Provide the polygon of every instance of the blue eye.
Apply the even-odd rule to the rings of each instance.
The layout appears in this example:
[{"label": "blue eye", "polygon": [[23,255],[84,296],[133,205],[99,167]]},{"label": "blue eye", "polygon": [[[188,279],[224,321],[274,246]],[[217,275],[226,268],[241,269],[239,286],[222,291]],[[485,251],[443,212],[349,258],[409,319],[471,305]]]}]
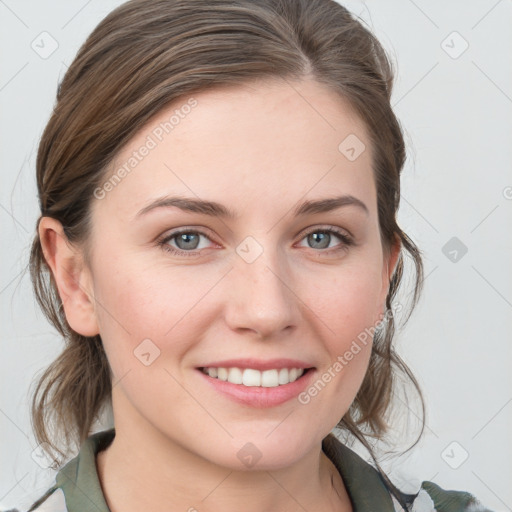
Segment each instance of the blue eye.
[{"label": "blue eye", "polygon": [[[309,248],[324,249],[330,249],[322,252],[331,252],[331,250],[335,251],[347,248],[349,246],[353,245],[353,239],[347,234],[335,228],[322,229],[316,228],[306,233],[303,238],[308,243],[314,245]],[[330,244],[333,239],[338,238],[342,243],[334,247],[330,247]]]},{"label": "blue eye", "polygon": [[[199,247],[200,241],[200,237],[204,237],[208,239],[207,235],[199,231],[185,230],[181,231],[175,232],[169,235],[159,242],[163,249],[173,254],[183,255],[188,256],[197,255],[197,252],[192,252],[204,247]],[[175,247],[168,244],[173,240],[177,247]]]},{"label": "blue eye", "polygon": [[[198,256],[200,252],[205,246],[201,247],[201,237],[211,242],[211,239],[203,232],[195,230],[183,230],[174,232],[161,239],[158,243],[166,252],[180,256]],[[345,233],[333,227],[327,228],[315,228],[304,234],[301,240],[306,240],[310,249],[319,249],[321,253],[329,253],[339,251],[345,249],[354,244],[352,237]],[[336,239],[342,241],[333,247],[330,243]],[[171,241],[175,245],[170,245]]]}]

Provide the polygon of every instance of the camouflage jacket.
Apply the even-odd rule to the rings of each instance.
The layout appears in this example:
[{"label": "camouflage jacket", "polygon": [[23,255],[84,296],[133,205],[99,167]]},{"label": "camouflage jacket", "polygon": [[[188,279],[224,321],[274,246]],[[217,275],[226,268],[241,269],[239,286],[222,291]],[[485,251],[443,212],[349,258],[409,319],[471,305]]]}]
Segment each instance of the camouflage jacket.
[{"label": "camouflage jacket", "polygon": [[[410,512],[492,512],[477,501],[475,497],[466,492],[444,490],[432,482],[424,481],[418,493],[414,494],[406,494],[399,491],[400,501],[393,495],[385,479],[375,468],[330,434],[323,440],[322,449],[339,471],[351,500],[354,512],[397,512],[405,509],[399,504],[401,500]],[[91,434],[82,445],[78,455],[62,467],[56,475],[54,484],[36,501],[30,507],[26,512],[82,512],[94,510],[96,512],[110,512],[105,500],[97,473],[95,457],[98,452],[108,446],[115,436],[115,428]],[[16,509],[4,512],[20,512]]]}]

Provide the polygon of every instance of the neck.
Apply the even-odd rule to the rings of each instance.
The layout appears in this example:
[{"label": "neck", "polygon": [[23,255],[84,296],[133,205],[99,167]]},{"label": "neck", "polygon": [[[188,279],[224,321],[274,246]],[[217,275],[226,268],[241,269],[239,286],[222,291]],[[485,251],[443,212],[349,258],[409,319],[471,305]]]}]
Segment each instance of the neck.
[{"label": "neck", "polygon": [[239,471],[219,466],[180,446],[146,423],[128,422],[120,424],[116,423],[116,436],[108,448],[98,453],[96,460],[98,475],[107,504],[112,512],[133,512],[145,509],[157,511],[180,510],[192,512],[212,510],[258,512],[265,509],[280,512],[301,510],[351,512],[352,507],[342,480],[334,465],[322,451],[320,444],[291,466],[273,471]]}]

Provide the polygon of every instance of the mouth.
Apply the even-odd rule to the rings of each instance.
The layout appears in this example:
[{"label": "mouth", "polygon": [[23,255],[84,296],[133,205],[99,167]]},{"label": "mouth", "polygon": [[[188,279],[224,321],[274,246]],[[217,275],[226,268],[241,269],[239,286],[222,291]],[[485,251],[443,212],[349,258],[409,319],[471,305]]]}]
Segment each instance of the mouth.
[{"label": "mouth", "polygon": [[317,373],[316,368],[298,361],[290,360],[276,360],[264,362],[246,359],[210,363],[204,366],[196,367],[197,373],[210,388],[221,395],[239,404],[256,408],[266,408],[278,406],[295,398],[313,382]]},{"label": "mouth", "polygon": [[268,388],[284,386],[296,381],[313,368],[300,368],[296,367],[286,368],[277,368],[264,370],[260,370],[253,368],[225,367],[200,367],[199,369],[211,378],[237,385],[249,387],[259,387]]}]

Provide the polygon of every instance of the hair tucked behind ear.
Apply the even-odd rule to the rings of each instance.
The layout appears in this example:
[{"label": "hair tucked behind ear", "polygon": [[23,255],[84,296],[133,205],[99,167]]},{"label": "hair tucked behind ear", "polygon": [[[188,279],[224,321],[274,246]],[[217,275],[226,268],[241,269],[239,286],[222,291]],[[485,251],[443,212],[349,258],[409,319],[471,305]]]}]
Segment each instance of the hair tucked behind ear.
[{"label": "hair tucked behind ear", "polygon": [[[31,265],[31,274],[37,299],[49,321],[55,326],[64,339],[65,345],[61,353],[41,375],[34,390],[32,400],[32,426],[38,441],[50,445],[50,454],[55,458],[52,468],[57,469],[68,450],[62,451],[54,440],[59,439],[61,446],[68,448],[74,445],[77,449],[81,442],[89,436],[90,428],[102,406],[111,399],[111,371],[100,336],[86,337],[71,330],[68,326],[54,280],[46,264],[39,238],[37,235],[33,243],[30,257]],[[54,437],[49,428],[53,421],[55,433],[60,437]]]},{"label": "hair tucked behind ear", "polygon": [[[225,87],[265,79],[299,80],[311,78],[327,86],[348,102],[364,122],[370,138],[382,245],[387,251],[398,237],[402,244],[402,253],[411,255],[416,271],[412,311],[420,293],[423,269],[419,250],[396,223],[400,197],[400,176],[405,160],[403,133],[390,105],[393,82],[393,70],[384,50],[376,38],[342,6],[331,0],[132,0],[114,10],[95,29],[80,49],[59,87],[55,107],[41,140],[37,158],[37,179],[41,216],[53,217],[61,222],[70,241],[88,248],[89,214],[95,190],[103,181],[115,156],[147,122],[172,102],[183,101],[195,93],[214,87]],[[36,438],[62,455],[72,439],[79,444],[87,437],[93,421],[111,394],[111,375],[100,337],[86,338],[72,331],[67,324],[53,279],[42,254],[39,239],[35,236],[30,261],[36,297],[47,316],[64,338],[64,351],[41,377],[34,395],[32,417]],[[354,402],[340,424],[368,447],[367,436],[382,437],[386,430],[386,415],[394,387],[394,375],[398,372],[408,377],[417,388],[417,383],[392,346],[394,331],[392,304],[402,279],[404,259],[401,255],[391,281],[386,303],[388,320],[383,328],[376,333],[368,372]]]}]

